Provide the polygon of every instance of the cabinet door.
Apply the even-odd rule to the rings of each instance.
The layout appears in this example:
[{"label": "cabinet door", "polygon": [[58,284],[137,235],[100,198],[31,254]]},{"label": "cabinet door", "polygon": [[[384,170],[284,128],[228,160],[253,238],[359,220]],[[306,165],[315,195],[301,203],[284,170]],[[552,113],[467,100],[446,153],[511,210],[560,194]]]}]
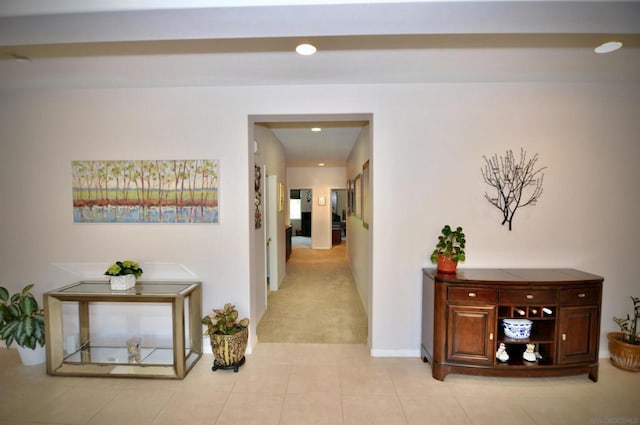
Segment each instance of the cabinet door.
[{"label": "cabinet door", "polygon": [[559,337],[558,364],[567,364],[588,361],[594,361],[597,357],[599,329],[598,307],[594,306],[588,307],[560,307],[558,321]]},{"label": "cabinet door", "polygon": [[495,353],[494,341],[496,318],[496,308],[492,306],[481,306],[449,305],[447,328],[447,360],[463,363],[484,364],[493,364]]}]

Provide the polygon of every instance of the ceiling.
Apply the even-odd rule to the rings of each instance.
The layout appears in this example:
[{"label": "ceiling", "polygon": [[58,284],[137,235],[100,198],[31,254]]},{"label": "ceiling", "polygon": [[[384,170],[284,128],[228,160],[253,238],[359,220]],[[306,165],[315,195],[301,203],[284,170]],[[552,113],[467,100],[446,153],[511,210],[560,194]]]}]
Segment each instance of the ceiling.
[{"label": "ceiling", "polygon": [[[359,0],[166,0],[153,2],[64,0],[1,0],[0,5],[0,91],[41,88],[182,87],[272,85],[464,83],[471,82],[640,82],[640,1],[412,1],[382,0],[366,2]],[[312,134],[306,129],[283,127],[282,123],[272,129],[296,163],[330,162],[344,153],[346,143],[351,147],[362,126],[332,126],[325,123],[321,134]],[[624,42],[624,49],[605,55],[596,55],[592,48],[611,39]],[[313,42],[319,53],[305,58],[293,52],[299,42]],[[299,144],[312,142],[304,150]],[[334,148],[319,152],[321,146]]]},{"label": "ceiling", "polygon": [[[341,115],[324,116],[319,115],[311,117],[301,117],[291,116],[278,118],[282,121],[269,121],[255,123],[270,129],[282,144],[286,154],[287,167],[314,167],[318,166],[327,167],[345,166],[348,157],[364,126],[369,123],[367,117],[358,117],[363,119],[357,120],[351,115]],[[320,129],[322,131],[311,131],[312,128]]]}]

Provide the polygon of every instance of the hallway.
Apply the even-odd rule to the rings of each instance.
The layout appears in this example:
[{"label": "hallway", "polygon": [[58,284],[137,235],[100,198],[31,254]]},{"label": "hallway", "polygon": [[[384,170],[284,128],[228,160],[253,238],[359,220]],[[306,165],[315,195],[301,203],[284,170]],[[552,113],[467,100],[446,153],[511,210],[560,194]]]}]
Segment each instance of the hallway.
[{"label": "hallway", "polygon": [[287,264],[287,274],[279,290],[268,294],[268,308],[257,328],[258,342],[300,343],[357,344],[366,344],[368,328],[367,316],[356,288],[346,255],[346,242],[327,250],[314,250],[303,244],[294,244],[291,257]]}]

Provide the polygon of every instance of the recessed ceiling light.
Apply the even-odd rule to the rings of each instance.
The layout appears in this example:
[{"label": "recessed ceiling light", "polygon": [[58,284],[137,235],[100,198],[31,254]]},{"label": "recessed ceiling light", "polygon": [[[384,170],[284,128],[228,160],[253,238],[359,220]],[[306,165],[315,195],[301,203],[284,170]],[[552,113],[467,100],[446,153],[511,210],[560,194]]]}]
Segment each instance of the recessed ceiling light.
[{"label": "recessed ceiling light", "polygon": [[615,41],[610,41],[612,42],[607,42],[595,48],[594,51],[601,54],[603,53],[607,53],[612,52],[621,48],[623,44],[621,42]]},{"label": "recessed ceiling light", "polygon": [[315,46],[311,44],[303,43],[305,44],[301,44],[296,47],[296,52],[301,55],[307,56],[309,55],[313,55],[317,50]]},{"label": "recessed ceiling light", "polygon": [[321,132],[322,130],[322,128],[318,127],[314,127],[310,129],[310,131],[315,132]]},{"label": "recessed ceiling light", "polygon": [[318,166],[323,167],[325,166],[325,163],[318,163]]}]

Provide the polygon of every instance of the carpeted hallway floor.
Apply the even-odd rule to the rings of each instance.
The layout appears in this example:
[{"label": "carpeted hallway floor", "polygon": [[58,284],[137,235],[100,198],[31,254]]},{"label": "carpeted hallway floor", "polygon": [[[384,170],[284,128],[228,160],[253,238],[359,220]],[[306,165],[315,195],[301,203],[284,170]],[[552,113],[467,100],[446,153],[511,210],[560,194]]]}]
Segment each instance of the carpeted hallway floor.
[{"label": "carpeted hallway floor", "polygon": [[353,279],[346,255],[346,242],[328,250],[314,250],[307,246],[294,243],[291,256],[287,264],[287,273],[279,290],[269,292],[267,310],[257,328],[258,342],[298,343],[361,344],[367,344],[368,325],[366,314]]}]

